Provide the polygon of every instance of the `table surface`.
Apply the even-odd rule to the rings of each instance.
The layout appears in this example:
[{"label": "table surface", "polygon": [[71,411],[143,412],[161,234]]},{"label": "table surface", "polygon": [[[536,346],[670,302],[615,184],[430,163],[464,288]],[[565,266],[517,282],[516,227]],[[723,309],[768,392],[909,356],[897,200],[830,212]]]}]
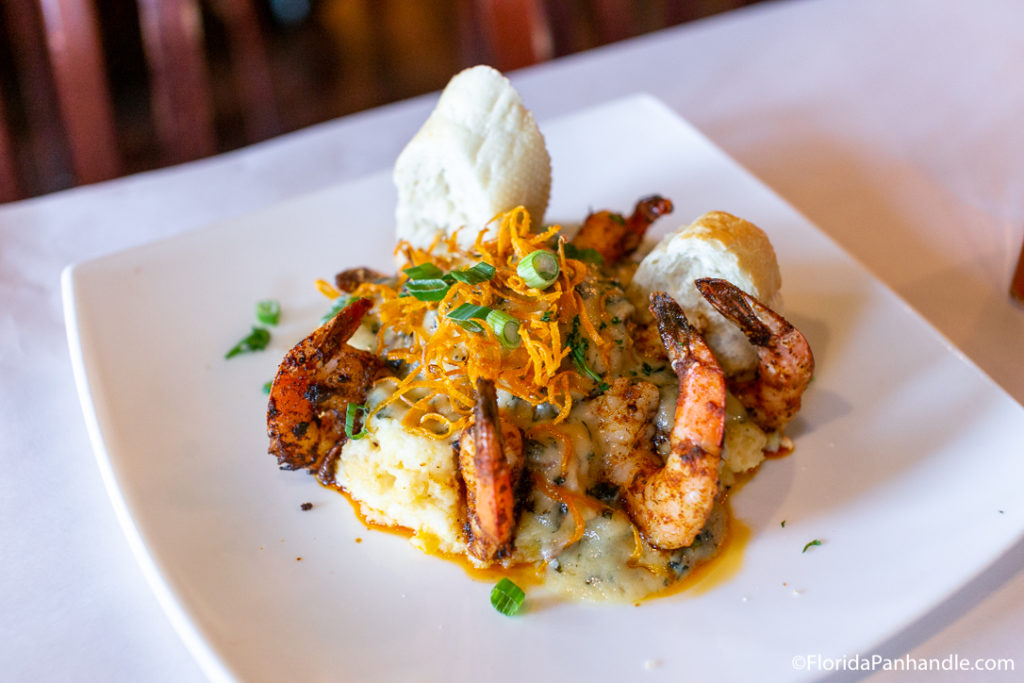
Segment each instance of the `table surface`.
[{"label": "table surface", "polygon": [[[950,0],[801,0],[760,5],[510,74],[515,86],[540,121],[643,90],[657,96],[770,186],[865,265],[1019,402],[1024,403],[1024,308],[1011,303],[1006,291],[1024,235],[1024,39],[1024,3],[1008,0],[967,3]],[[11,680],[203,680],[201,673],[151,594],[118,526],[92,455],[75,391],[64,332],[58,275],[65,265],[203,226],[388,167],[431,110],[435,96],[427,96],[336,120],[220,157],[0,207],[0,438],[5,475],[0,481],[0,616],[0,672]],[[1024,543],[1020,543],[974,580],[876,651],[883,657],[1013,658],[1024,668]],[[932,672],[927,680],[961,680],[962,674]],[[905,679],[913,674],[875,673],[873,679]]]}]

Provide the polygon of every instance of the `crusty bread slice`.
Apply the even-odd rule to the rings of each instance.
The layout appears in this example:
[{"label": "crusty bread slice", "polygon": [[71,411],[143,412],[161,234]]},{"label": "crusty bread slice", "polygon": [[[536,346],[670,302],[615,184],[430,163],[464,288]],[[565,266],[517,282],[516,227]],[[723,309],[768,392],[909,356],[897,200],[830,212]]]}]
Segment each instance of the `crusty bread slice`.
[{"label": "crusty bread slice", "polygon": [[730,214],[716,211],[704,214],[691,224],[668,235],[642,260],[635,274],[632,285],[636,294],[645,298],[652,291],[665,291],[679,303],[691,323],[704,334],[706,340],[727,373],[733,374],[752,368],[756,363],[756,356],[742,332],[707,303],[694,286],[694,280],[706,277],[723,278],[776,310],[781,306],[781,276],[774,250],[766,234],[754,224]]},{"label": "crusty bread slice", "polygon": [[529,211],[534,225],[540,225],[548,203],[551,181],[550,158],[538,126],[507,78],[490,66],[477,66],[465,70],[453,77],[444,90],[434,111],[397,159],[394,170],[394,179],[398,192],[396,215],[398,237],[420,247],[428,246],[439,232],[448,236],[460,228],[459,244],[471,246],[479,231],[499,214],[521,205]]}]

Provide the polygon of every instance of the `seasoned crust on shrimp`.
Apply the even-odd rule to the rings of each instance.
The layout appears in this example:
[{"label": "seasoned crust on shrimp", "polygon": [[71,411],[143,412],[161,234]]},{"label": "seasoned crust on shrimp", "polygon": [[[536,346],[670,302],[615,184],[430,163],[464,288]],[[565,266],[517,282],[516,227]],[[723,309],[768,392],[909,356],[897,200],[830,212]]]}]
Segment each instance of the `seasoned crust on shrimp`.
[{"label": "seasoned crust on shrimp", "polygon": [[349,404],[363,404],[368,387],[384,372],[384,365],[376,355],[351,347],[347,342],[372,304],[369,300],[361,299],[352,303],[290,350],[281,363],[271,388],[267,412],[269,452],[275,455],[282,469],[307,469],[325,484],[334,484],[335,462],[347,438],[345,430],[346,415]]},{"label": "seasoned crust on shrimp", "polygon": [[680,387],[669,441],[670,452],[664,460],[656,453],[651,440],[653,433],[652,421],[658,407],[659,391],[652,383],[619,377],[596,402],[595,411],[605,425],[602,436],[605,447],[604,461],[608,480],[621,489],[626,510],[651,545],[663,549],[681,548],[690,545],[703,528],[717,500],[719,491],[719,467],[725,420],[725,383],[721,369],[703,340],[688,324],[679,306],[663,292],[651,294],[651,310]]},{"label": "seasoned crust on shrimp", "polygon": [[471,556],[484,565],[507,557],[511,554],[516,524],[516,492],[523,465],[522,437],[519,429],[510,422],[499,418],[494,383],[480,378],[477,383],[477,397],[473,425],[464,431],[459,443],[459,470],[466,489],[467,549]]}]

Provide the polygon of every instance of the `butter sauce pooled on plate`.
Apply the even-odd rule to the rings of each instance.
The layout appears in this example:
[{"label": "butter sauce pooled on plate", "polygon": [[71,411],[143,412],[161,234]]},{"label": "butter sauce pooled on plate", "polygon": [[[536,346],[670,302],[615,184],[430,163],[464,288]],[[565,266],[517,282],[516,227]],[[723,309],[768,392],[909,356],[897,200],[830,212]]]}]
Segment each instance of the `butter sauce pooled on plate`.
[{"label": "butter sauce pooled on plate", "polygon": [[476,567],[527,568],[559,595],[592,601],[632,602],[664,591],[717,553],[730,527],[726,495],[738,474],[752,472],[767,454],[792,449],[782,432],[813,372],[813,358],[803,336],[763,301],[776,302],[781,279],[770,242],[756,226],[723,212],[709,213],[669,236],[639,263],[632,258],[650,224],[673,211],[671,201],[657,195],[640,199],[629,216],[606,210],[590,214],[574,236],[541,222],[550,187],[550,162],[537,126],[505,78],[488,67],[476,67],[454,77],[427,123],[398,160],[395,176],[399,188],[397,276],[355,268],[339,273],[332,296],[345,307],[286,355],[271,389],[267,417],[272,451],[283,468],[309,470],[350,496],[367,524],[410,529],[412,544],[430,553],[463,557]]}]

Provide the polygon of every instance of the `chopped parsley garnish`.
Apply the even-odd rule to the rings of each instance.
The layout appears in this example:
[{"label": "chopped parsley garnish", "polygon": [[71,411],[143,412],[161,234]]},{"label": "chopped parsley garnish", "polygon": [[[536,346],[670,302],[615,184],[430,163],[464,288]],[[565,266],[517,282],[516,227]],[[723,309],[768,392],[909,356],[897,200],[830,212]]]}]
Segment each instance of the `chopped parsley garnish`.
[{"label": "chopped parsley garnish", "polygon": [[581,248],[576,246],[571,243],[564,244],[564,253],[566,257],[578,260],[583,262],[595,264],[600,266],[604,264],[604,258],[595,248]]},{"label": "chopped parsley garnish", "polygon": [[596,382],[600,391],[603,392],[609,389],[610,385],[605,382],[587,363],[586,358],[586,353],[590,343],[584,338],[579,329],[580,323],[579,316],[576,316],[573,321],[572,329],[567,339],[566,344],[571,350],[571,356],[579,372],[586,375]]},{"label": "chopped parsley garnish", "polygon": [[806,544],[801,552],[806,553],[809,548],[822,545],[822,541],[818,539],[814,539]]},{"label": "chopped parsley garnish", "polygon": [[511,616],[517,613],[521,607],[525,599],[525,594],[519,586],[506,577],[501,579],[492,589],[490,596],[490,600],[493,607],[499,612],[506,616]]},{"label": "chopped parsley garnish", "polygon": [[264,328],[253,326],[250,334],[241,340],[226,353],[225,358],[229,359],[239,354],[263,350],[268,346],[270,339],[270,333]]},{"label": "chopped parsley garnish", "polygon": [[226,360],[240,354],[264,350],[270,342],[271,335],[264,325],[277,325],[280,318],[280,304],[276,300],[268,299],[259,301],[255,305],[254,314],[259,325],[253,325],[250,333],[231,348],[225,355]]}]

